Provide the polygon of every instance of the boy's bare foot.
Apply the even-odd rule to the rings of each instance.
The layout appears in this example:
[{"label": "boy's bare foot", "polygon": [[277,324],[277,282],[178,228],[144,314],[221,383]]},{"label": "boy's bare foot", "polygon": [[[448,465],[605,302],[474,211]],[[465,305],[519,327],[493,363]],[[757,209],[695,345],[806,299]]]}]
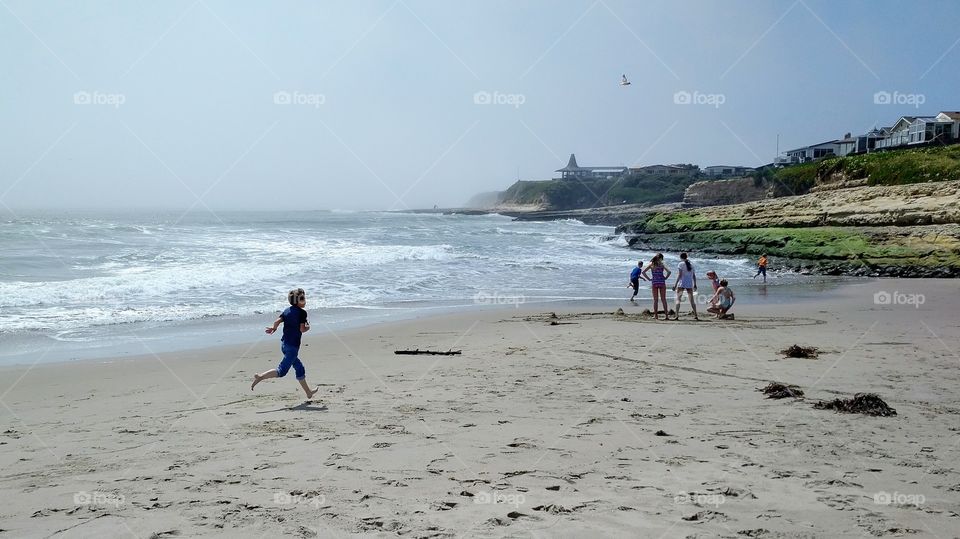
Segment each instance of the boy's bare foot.
[{"label": "boy's bare foot", "polygon": [[309,400],[311,399],[319,392],[320,386],[318,385],[307,393],[307,399]]},{"label": "boy's bare foot", "polygon": [[259,375],[260,374],[255,374],[254,376],[254,380],[251,386],[252,391],[255,387],[262,379]]}]

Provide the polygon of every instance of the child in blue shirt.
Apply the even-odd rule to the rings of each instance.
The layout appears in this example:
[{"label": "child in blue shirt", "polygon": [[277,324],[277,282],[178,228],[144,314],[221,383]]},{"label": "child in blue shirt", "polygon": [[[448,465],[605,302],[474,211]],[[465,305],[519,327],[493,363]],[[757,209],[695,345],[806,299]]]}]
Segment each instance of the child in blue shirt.
[{"label": "child in blue shirt", "polygon": [[630,301],[634,301],[637,294],[639,290],[639,280],[647,280],[641,273],[643,262],[639,260],[637,267],[633,268],[630,274],[629,282],[627,286],[633,288],[633,293],[631,297],[630,296]]},{"label": "child in blue shirt", "polygon": [[265,332],[272,335],[282,323],[283,331],[281,341],[281,349],[283,356],[277,368],[255,375],[251,390],[262,380],[285,376],[292,366],[296,377],[309,400],[319,391],[319,386],[311,390],[305,379],[305,369],[298,355],[301,342],[302,333],[309,331],[309,323],[307,319],[307,313],[304,309],[306,302],[305,293],[302,287],[288,292],[288,301],[290,305],[275,321],[272,326],[266,327]]}]

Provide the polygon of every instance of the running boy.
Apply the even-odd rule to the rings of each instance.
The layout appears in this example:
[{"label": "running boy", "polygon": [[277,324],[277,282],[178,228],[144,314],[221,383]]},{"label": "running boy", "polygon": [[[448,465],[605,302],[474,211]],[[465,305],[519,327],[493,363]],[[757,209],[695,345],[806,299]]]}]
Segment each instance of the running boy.
[{"label": "running boy", "polygon": [[641,278],[645,280],[647,279],[641,275],[641,270],[643,265],[643,261],[638,261],[637,267],[633,268],[630,274],[629,282],[628,287],[633,287],[633,293],[629,301],[634,301],[639,289],[639,282]]},{"label": "running boy", "polygon": [[311,390],[305,379],[305,369],[298,355],[302,334],[310,329],[307,319],[307,313],[304,309],[306,302],[305,293],[302,287],[288,292],[288,301],[290,305],[274,322],[272,326],[266,327],[265,332],[272,335],[282,323],[283,331],[281,339],[281,349],[283,358],[276,368],[259,374],[255,374],[251,389],[252,391],[261,380],[285,376],[292,366],[294,370],[296,378],[306,394],[307,399],[311,399],[319,390],[319,386]]},{"label": "running boy", "polygon": [[763,282],[766,283],[767,256],[766,254],[762,254],[758,261],[758,270],[753,279],[762,274],[763,276]]}]

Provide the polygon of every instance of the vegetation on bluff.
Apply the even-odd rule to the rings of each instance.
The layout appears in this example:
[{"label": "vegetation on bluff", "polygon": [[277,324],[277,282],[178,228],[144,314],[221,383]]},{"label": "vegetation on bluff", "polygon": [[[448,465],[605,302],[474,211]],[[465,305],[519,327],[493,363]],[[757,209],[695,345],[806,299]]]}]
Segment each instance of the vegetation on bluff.
[{"label": "vegetation on bluff", "polygon": [[899,185],[935,181],[960,180],[960,144],[950,146],[874,152],[865,154],[829,158],[816,162],[800,164],[779,169],[759,171],[755,176],[756,183],[766,182],[773,185],[777,196],[805,194],[817,184],[829,182],[835,174],[852,180],[866,178],[869,185]]},{"label": "vegetation on bluff", "polygon": [[700,178],[693,176],[633,175],[621,178],[581,180],[518,181],[501,194],[499,202],[503,204],[514,204],[518,205],[537,204],[543,205],[550,209],[557,210],[598,207],[623,204],[642,204],[651,205],[682,201],[685,189]]}]

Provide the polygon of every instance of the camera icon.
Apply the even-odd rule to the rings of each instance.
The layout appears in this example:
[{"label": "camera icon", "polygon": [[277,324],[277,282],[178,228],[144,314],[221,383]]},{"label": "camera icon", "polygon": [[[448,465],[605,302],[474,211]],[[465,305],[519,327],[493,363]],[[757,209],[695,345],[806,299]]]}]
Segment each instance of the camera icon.
[{"label": "camera icon", "polygon": [[893,496],[887,492],[882,491],[874,494],[874,502],[879,505],[890,505],[893,500]]},{"label": "camera icon", "polygon": [[680,105],[687,105],[692,103],[692,93],[682,90],[674,93],[673,98],[674,103]]},{"label": "camera icon", "polygon": [[891,305],[893,297],[889,292],[883,291],[874,293],[874,303],[877,305]]},{"label": "camera icon", "polygon": [[490,504],[493,500],[492,495],[488,492],[482,491],[477,493],[474,497],[474,504]]},{"label": "camera icon", "polygon": [[78,91],[73,94],[73,100],[75,104],[80,105],[86,105],[90,104],[92,100],[90,92],[82,91]]},{"label": "camera icon", "polygon": [[690,503],[691,499],[690,495],[684,491],[680,491],[674,498],[674,504],[685,504]]},{"label": "camera icon", "polygon": [[287,493],[283,492],[275,492],[273,496],[273,500],[275,504],[280,505],[290,505],[293,503],[293,499],[291,495]]},{"label": "camera icon", "polygon": [[492,103],[492,96],[489,92],[485,91],[478,91],[473,94],[473,100],[474,104],[481,105],[487,105]]},{"label": "camera icon", "polygon": [[874,94],[873,98],[874,104],[881,105],[886,105],[891,104],[892,100],[892,93],[885,91],[879,91]]},{"label": "camera icon", "polygon": [[292,103],[292,97],[290,92],[284,91],[278,91],[273,94],[273,100],[274,104],[279,105],[288,105]]},{"label": "camera icon", "polygon": [[73,499],[75,505],[91,505],[93,501],[93,497],[89,492],[81,491],[74,494]]}]

